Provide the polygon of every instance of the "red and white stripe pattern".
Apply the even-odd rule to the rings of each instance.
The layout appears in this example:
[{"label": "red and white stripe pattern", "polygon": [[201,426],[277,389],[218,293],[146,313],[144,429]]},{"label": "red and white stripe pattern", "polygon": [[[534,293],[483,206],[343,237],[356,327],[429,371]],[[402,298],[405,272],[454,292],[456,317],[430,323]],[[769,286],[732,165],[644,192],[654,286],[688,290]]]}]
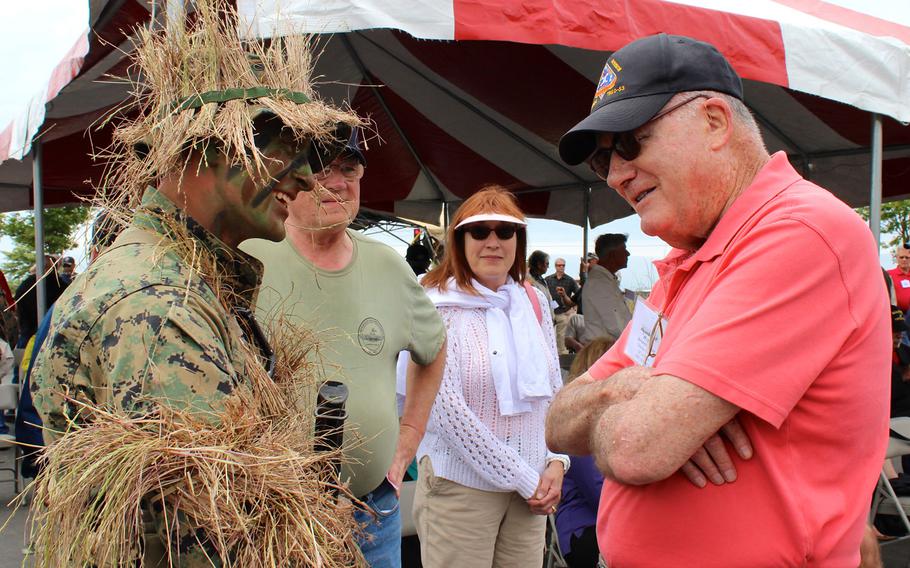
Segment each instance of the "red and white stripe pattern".
[{"label": "red and white stripe pattern", "polygon": [[[0,162],[10,158],[20,159],[30,151],[32,137],[36,134],[44,121],[46,103],[56,97],[60,91],[76,77],[89,50],[89,9],[88,2],[76,2],[57,15],[60,21],[52,22],[54,36],[51,41],[42,42],[43,51],[40,55],[51,58],[58,57],[47,70],[43,83],[19,85],[23,99],[22,110],[11,117],[8,123],[0,125]],[[34,17],[55,11],[54,6],[47,0],[32,0],[39,3],[21,11]],[[5,58],[16,64],[26,64],[25,58],[33,46],[21,46],[22,51],[5,53]]]}]

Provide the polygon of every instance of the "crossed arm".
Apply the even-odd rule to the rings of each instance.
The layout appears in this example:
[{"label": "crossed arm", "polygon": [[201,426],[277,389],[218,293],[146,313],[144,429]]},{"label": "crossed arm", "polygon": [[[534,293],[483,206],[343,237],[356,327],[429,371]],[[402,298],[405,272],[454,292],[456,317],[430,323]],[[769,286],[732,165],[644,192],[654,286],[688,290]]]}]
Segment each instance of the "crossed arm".
[{"label": "crossed arm", "polygon": [[608,477],[625,484],[645,484],[662,480],[681,470],[695,485],[704,486],[708,480],[716,484],[735,481],[736,472],[720,434],[726,435],[741,458],[750,459],[752,448],[748,438],[735,419],[739,408],[693,384],[671,375],[655,375],[652,369],[641,367],[628,367],[617,372],[607,379],[598,381],[586,373],[561,390],[551,405],[547,420],[547,444],[552,450],[577,455],[593,455],[598,468]]}]

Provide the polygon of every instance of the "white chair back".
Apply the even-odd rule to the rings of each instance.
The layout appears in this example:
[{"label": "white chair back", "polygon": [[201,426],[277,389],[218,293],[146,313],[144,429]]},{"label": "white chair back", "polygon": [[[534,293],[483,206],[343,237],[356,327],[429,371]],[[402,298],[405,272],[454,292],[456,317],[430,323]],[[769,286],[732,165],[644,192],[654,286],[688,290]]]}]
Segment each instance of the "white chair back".
[{"label": "white chair back", "polygon": [[16,409],[18,405],[19,385],[11,383],[0,384],[0,410],[12,410]]}]

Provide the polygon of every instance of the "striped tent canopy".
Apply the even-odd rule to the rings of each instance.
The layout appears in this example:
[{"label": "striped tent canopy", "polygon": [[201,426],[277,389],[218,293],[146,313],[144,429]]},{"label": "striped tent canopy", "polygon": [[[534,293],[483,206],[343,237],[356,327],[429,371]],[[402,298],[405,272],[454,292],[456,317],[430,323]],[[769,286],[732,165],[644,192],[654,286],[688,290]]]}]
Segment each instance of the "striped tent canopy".
[{"label": "striped tent canopy", "polygon": [[[236,0],[251,34],[262,37],[300,31],[322,34],[317,72],[325,81],[319,90],[325,97],[347,102],[374,121],[378,138],[370,141],[368,173],[362,184],[364,208],[437,224],[445,204],[456,204],[486,183],[500,183],[516,192],[530,215],[595,226],[632,213],[630,208],[583,166],[568,167],[559,160],[555,146],[560,136],[587,113],[606,54],[639,37],[659,32],[687,35],[716,44],[745,80],[745,101],[755,112],[771,151],[785,150],[801,172],[854,206],[869,203],[871,113],[884,114],[883,192],[887,200],[902,197],[910,191],[910,132],[900,121],[910,121],[910,12],[903,2],[788,0],[585,1],[504,0],[494,3],[471,0],[419,0],[383,3],[343,2],[320,3],[309,0]],[[86,135],[86,127],[125,95],[122,85],[94,82],[107,71],[124,72],[122,57],[92,37],[87,57],[75,79],[52,101],[45,127],[43,179],[48,203],[62,203],[91,191],[85,180],[96,179],[101,168],[89,160],[91,144],[104,147],[111,135],[103,130]],[[29,207],[30,165],[27,160],[0,164],[0,210]],[[96,30],[113,38],[107,42],[127,48],[127,25],[149,21],[149,6],[138,0],[110,0],[117,8]],[[274,26],[280,12],[283,28]]]}]

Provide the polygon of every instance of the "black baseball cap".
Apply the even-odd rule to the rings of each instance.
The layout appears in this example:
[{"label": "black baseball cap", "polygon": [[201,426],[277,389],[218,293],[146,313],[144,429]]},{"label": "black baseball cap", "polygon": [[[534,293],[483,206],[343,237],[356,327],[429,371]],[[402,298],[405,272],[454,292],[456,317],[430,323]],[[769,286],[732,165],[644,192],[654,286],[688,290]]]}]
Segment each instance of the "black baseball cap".
[{"label": "black baseball cap", "polygon": [[687,37],[661,33],[633,41],[608,57],[597,86],[590,114],[565,134],[559,142],[559,154],[563,161],[571,165],[579,164],[588,158],[596,148],[597,133],[616,133],[634,130],[644,124],[658,113],[674,95],[681,92],[707,90],[722,92],[742,100],[742,81],[723,56],[713,45]]},{"label": "black baseball cap", "polygon": [[363,153],[362,142],[360,136],[361,129],[354,127],[352,131],[347,143],[343,149],[342,154],[350,155],[354,157],[362,164],[366,167],[366,159]]},{"label": "black baseball cap", "polygon": [[366,162],[362,149],[362,144],[360,134],[360,128],[352,127],[344,123],[338,123],[335,129],[334,136],[324,141],[314,141],[313,151],[309,154],[309,162],[313,172],[318,173],[331,164],[333,160],[340,156],[352,156],[365,166]]}]

